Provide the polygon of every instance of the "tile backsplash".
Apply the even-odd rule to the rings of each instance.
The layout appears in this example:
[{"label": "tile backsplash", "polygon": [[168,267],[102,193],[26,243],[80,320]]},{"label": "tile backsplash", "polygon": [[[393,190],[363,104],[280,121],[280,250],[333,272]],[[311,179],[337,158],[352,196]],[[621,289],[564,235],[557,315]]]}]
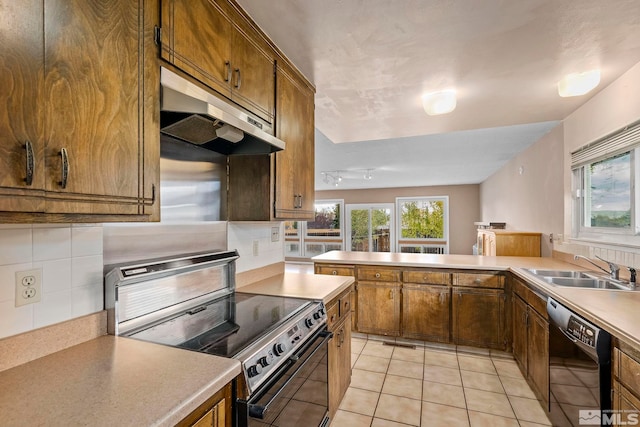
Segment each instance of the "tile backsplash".
[{"label": "tile backsplash", "polygon": [[[55,225],[27,225],[0,225],[0,338],[56,323],[99,311],[103,309],[103,225],[90,224],[86,225],[65,224]],[[42,293],[40,302],[15,308],[15,272],[42,267]]]}]

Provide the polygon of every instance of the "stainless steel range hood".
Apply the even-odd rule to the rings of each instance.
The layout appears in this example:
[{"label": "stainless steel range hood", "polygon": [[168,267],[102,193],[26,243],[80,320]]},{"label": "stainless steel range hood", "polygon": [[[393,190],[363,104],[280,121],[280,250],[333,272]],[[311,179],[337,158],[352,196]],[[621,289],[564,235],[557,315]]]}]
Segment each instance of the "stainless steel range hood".
[{"label": "stainless steel range hood", "polygon": [[161,132],[164,136],[188,142],[225,155],[268,154],[285,149],[285,142],[273,136],[273,126],[265,121],[248,113],[192,83],[166,68],[161,68]]}]

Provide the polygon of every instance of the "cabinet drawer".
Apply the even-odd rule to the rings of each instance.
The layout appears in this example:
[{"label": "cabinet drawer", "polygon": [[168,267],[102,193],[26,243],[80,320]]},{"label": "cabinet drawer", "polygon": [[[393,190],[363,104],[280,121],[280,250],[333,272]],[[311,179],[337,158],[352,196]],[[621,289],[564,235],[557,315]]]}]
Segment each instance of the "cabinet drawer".
[{"label": "cabinet drawer", "polygon": [[497,273],[455,273],[453,276],[453,285],[456,286],[470,287],[491,288],[504,288],[505,278],[503,274]]},{"label": "cabinet drawer", "polygon": [[338,322],[340,317],[339,314],[340,301],[338,301],[327,308],[327,327],[329,330],[333,330],[333,326]]},{"label": "cabinet drawer", "polygon": [[408,283],[428,284],[441,285],[449,285],[451,282],[451,273],[438,272],[423,270],[415,270],[413,271],[403,271],[403,282]]},{"label": "cabinet drawer", "polygon": [[614,374],[622,384],[635,394],[640,396],[640,363],[639,363],[628,355],[617,348],[614,348]]},{"label": "cabinet drawer", "polygon": [[350,266],[323,265],[316,264],[315,269],[316,274],[332,275],[345,276],[354,276],[354,267]]},{"label": "cabinet drawer", "polygon": [[381,268],[369,267],[357,267],[357,276],[358,280],[377,281],[392,282],[396,282],[400,281],[401,271],[396,269]]}]

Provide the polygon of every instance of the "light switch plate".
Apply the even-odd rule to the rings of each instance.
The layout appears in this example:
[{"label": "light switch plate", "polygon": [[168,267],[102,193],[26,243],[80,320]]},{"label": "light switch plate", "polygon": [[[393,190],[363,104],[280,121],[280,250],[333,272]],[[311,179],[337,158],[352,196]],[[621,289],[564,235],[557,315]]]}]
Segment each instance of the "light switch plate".
[{"label": "light switch plate", "polygon": [[271,242],[278,242],[280,237],[279,234],[280,228],[278,227],[272,227],[271,232]]}]

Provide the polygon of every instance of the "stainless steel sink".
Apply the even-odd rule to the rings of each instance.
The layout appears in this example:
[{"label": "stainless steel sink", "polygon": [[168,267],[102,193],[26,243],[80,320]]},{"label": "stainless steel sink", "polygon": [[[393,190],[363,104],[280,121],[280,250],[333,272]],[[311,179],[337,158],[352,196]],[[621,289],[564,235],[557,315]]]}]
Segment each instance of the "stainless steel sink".
[{"label": "stainless steel sink", "polygon": [[559,277],[582,278],[590,278],[592,277],[581,271],[571,271],[551,270],[529,269],[530,272],[536,275],[547,277]]},{"label": "stainless steel sink", "polygon": [[547,282],[553,285],[565,287],[581,288],[600,289],[621,290],[632,291],[637,289],[625,283],[612,279],[600,277],[592,273],[587,273],[580,271],[545,270],[539,269],[526,269],[531,273],[538,276]]},{"label": "stainless steel sink", "polygon": [[586,288],[599,289],[630,290],[622,285],[604,279],[584,278],[555,277],[545,277],[545,280],[552,284],[560,286],[569,287]]}]

